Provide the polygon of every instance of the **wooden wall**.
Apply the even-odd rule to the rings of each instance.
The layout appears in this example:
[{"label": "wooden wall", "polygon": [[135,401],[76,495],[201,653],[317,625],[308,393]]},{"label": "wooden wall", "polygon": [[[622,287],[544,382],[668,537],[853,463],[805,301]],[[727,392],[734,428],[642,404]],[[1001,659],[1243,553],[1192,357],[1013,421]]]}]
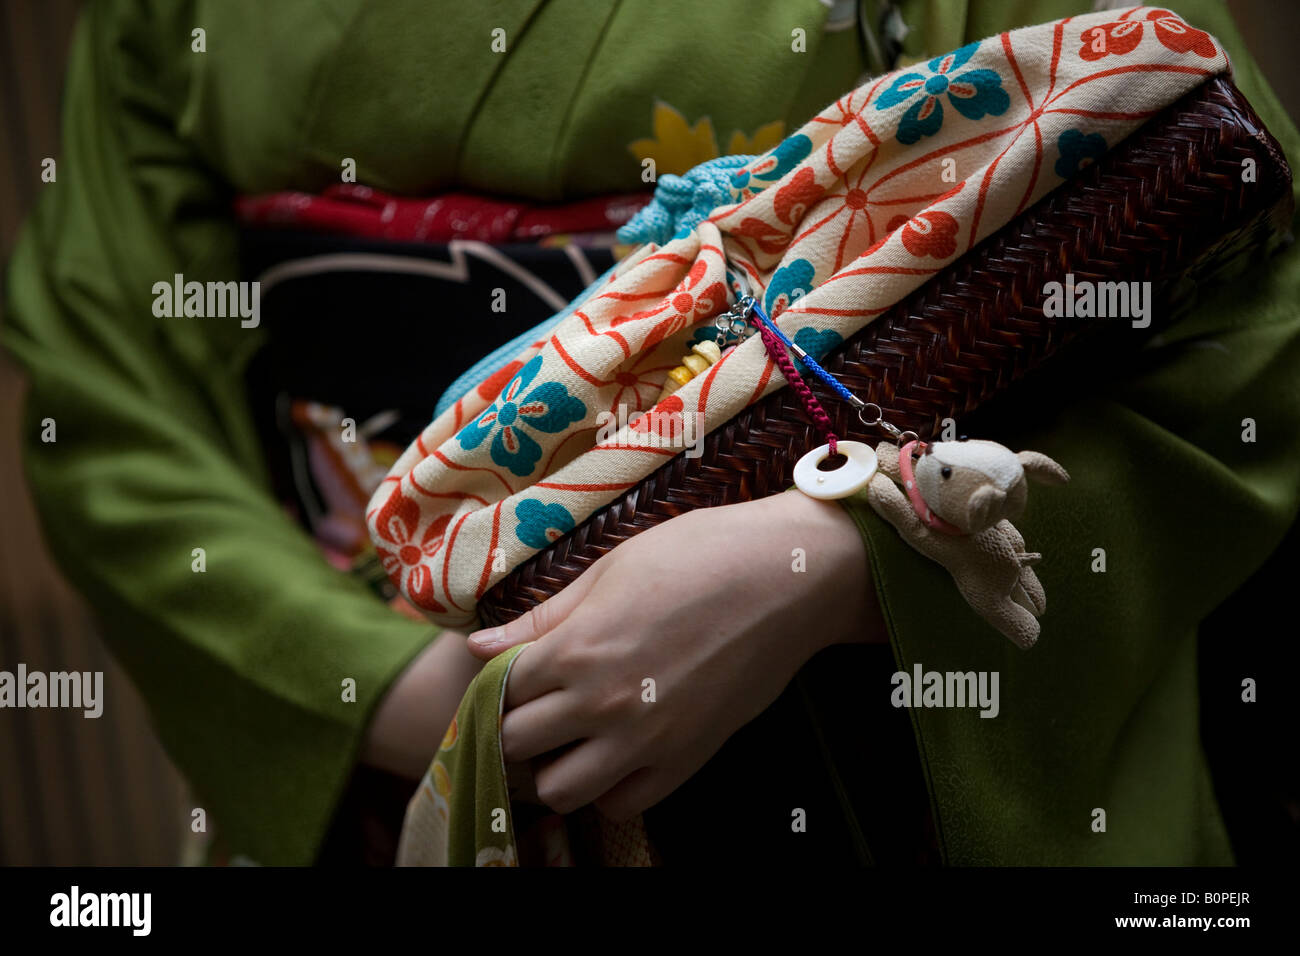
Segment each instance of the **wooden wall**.
[{"label": "wooden wall", "polygon": [[[87,607],[64,582],[47,555],[27,493],[18,455],[22,378],[12,361],[0,354],[0,670],[13,671],[19,660],[38,671],[104,670],[104,715],[86,720],[78,710],[0,710],[0,865],[53,864],[168,864],[177,862],[186,823],[183,784],[161,749],[138,695],[104,648]],[[65,56],[78,6],[73,0],[3,0],[0,9],[0,259],[6,263],[22,219],[46,185],[40,181],[41,159],[59,156],[58,116]]]}]

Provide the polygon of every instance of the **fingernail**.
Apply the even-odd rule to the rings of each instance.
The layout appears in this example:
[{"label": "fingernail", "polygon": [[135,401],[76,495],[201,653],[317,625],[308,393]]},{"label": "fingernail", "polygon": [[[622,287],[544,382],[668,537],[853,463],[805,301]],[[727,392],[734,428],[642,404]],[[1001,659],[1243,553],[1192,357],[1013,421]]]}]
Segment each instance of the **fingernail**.
[{"label": "fingernail", "polygon": [[475,632],[468,637],[479,646],[491,646],[500,643],[505,639],[504,627],[493,627]]}]

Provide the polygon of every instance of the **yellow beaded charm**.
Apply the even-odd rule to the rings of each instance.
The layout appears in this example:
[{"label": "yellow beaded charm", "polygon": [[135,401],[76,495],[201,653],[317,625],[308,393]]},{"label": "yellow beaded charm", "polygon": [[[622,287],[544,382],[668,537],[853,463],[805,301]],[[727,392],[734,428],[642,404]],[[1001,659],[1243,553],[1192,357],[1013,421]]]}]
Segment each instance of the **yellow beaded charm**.
[{"label": "yellow beaded charm", "polygon": [[657,401],[661,401],[700,374],[721,358],[721,350],[715,341],[705,340],[692,345],[692,354],[684,355],[680,364],[669,372]]}]

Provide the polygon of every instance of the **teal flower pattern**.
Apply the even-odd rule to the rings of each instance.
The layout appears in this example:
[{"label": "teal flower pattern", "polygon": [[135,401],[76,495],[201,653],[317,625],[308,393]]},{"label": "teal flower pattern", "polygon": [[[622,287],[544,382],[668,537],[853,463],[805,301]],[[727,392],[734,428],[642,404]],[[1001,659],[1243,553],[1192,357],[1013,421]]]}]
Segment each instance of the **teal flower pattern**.
[{"label": "teal flower pattern", "polygon": [[811,261],[799,257],[784,265],[773,274],[765,294],[764,307],[769,317],[775,319],[798,299],[812,291],[815,271]]},{"label": "teal flower pattern", "polygon": [[1096,133],[1086,134],[1076,129],[1067,129],[1058,137],[1057,144],[1059,155],[1054,167],[1056,174],[1063,179],[1069,179],[1083,168],[1101,158],[1107,150],[1107,145],[1103,136]]},{"label": "teal flower pattern", "polygon": [[529,429],[545,433],[558,433],[586,416],[586,405],[570,395],[563,384],[556,382],[543,382],[521,399],[520,395],[536,376],[543,362],[540,354],[526,364],[509,383],[499,398],[458,433],[457,438],[462,448],[469,450],[476,448],[491,434],[490,452],[493,462],[520,477],[526,477],[532,473],[542,454],[542,448],[528,433]]},{"label": "teal flower pattern", "polygon": [[[799,329],[793,337],[793,342],[805,351],[814,360],[820,363],[824,356],[842,344],[843,340],[842,336],[834,330],[819,330],[811,325]],[[806,371],[804,364],[796,357],[794,361],[801,373]]]},{"label": "teal flower pattern", "polygon": [[738,170],[731,174],[731,186],[734,198],[747,197],[782,179],[811,153],[813,143],[805,134],[797,133],[787,138],[751,166]]},{"label": "teal flower pattern", "polygon": [[928,61],[929,74],[913,72],[902,74],[879,97],[875,105],[877,110],[885,110],[905,102],[920,92],[920,99],[905,111],[899,123],[896,138],[902,145],[912,145],[925,136],[931,136],[939,131],[944,120],[942,97],[946,96],[951,106],[967,119],[978,120],[987,115],[1000,116],[1010,107],[1010,98],[1002,87],[1002,78],[994,70],[976,69],[955,76],[956,71],[974,55],[980,43],[975,42]]},{"label": "teal flower pattern", "polygon": [[531,548],[541,550],[573,529],[575,525],[574,518],[566,508],[558,504],[544,504],[538,499],[525,499],[516,506],[515,515],[519,523],[516,527],[516,535],[522,543]]}]

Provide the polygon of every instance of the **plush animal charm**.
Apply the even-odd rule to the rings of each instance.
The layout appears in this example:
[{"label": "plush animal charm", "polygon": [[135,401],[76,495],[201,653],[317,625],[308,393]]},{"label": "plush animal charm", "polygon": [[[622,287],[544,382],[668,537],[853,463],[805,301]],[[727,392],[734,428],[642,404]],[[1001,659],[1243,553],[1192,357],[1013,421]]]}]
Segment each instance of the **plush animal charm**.
[{"label": "plush animal charm", "polygon": [[878,470],[867,486],[867,497],[873,508],[896,529],[911,546],[949,570],[962,596],[978,614],[1024,650],[1036,644],[1040,631],[1038,619],[1046,608],[1045,590],[1031,567],[1041,559],[1041,554],[1026,552],[1024,539],[1011,522],[1022,514],[1027,500],[1027,479],[1058,486],[1070,480],[1065,469],[1046,455],[1031,451],[1015,453],[995,442],[974,440],[925,443],[913,441],[900,447],[886,440],[877,446]]}]

